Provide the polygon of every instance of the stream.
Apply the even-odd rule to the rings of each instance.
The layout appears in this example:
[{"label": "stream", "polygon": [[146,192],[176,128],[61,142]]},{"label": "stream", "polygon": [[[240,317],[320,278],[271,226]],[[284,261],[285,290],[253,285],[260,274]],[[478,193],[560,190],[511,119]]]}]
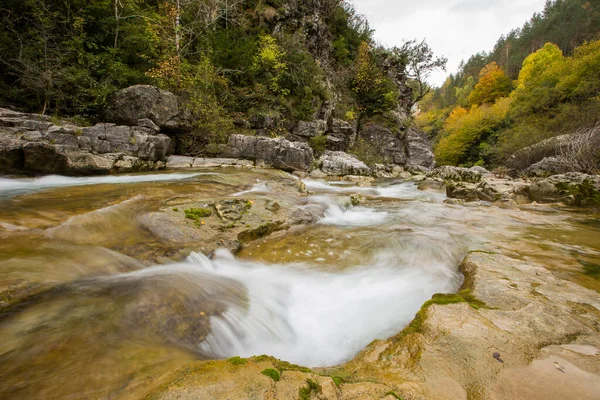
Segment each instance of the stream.
[{"label": "stream", "polygon": [[[317,223],[297,226],[248,243],[235,255],[223,248],[208,256],[192,246],[169,243],[157,237],[140,222],[141,216],[170,206],[171,201],[220,197],[251,199],[266,197],[280,199],[291,195],[278,192],[279,183],[295,183],[298,178],[278,171],[218,169],[192,173],[163,173],[81,178],[51,176],[33,179],[0,178],[0,398],[55,398],[128,397],[191,361],[266,354],[300,365],[315,367],[333,366],[349,361],[373,340],[387,338],[400,332],[433,294],[457,292],[464,279],[457,268],[470,250],[490,251],[542,264],[558,276],[600,291],[597,268],[600,263],[600,214],[594,210],[535,205],[506,209],[483,203],[464,205],[447,204],[445,193],[419,191],[414,183],[382,179],[365,188],[348,182],[302,181],[311,195],[296,201],[304,207],[317,206],[323,210]],[[348,203],[349,196],[359,194],[366,200],[354,206]]]}]

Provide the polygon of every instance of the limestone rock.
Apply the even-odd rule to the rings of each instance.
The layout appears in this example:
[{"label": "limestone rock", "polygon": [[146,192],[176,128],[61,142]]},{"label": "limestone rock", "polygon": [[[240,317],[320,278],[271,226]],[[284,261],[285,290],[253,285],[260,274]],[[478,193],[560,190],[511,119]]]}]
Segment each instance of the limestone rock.
[{"label": "limestone rock", "polygon": [[334,176],[343,176],[350,175],[367,176],[371,175],[371,169],[365,164],[354,156],[343,152],[326,151],[318,161],[319,168],[324,174]]},{"label": "limestone rock", "polygon": [[0,171],[12,172],[76,174],[104,174],[112,172],[142,170],[154,168],[157,162],[162,160],[167,156],[171,142],[168,136],[156,133],[153,129],[141,126],[120,126],[110,123],[101,123],[91,127],[80,127],[69,124],[55,125],[49,122],[47,117],[10,111],[5,109],[0,109]]},{"label": "limestone rock", "polygon": [[145,85],[136,85],[121,90],[114,94],[110,100],[110,104],[105,111],[105,116],[108,121],[131,126],[137,125],[139,120],[148,119],[159,127],[164,128],[172,127],[168,123],[176,118],[179,113],[178,102],[176,97],[173,93],[159,89],[153,86]]},{"label": "limestone rock", "polygon": [[478,172],[465,168],[449,166],[443,166],[437,168],[429,173],[427,176],[430,178],[440,178],[444,180],[456,182],[466,182],[475,183],[480,182],[482,178],[482,174]]},{"label": "limestone rock", "polygon": [[313,159],[313,152],[308,144],[299,142],[291,142],[282,138],[270,139],[272,138],[238,135],[231,135],[227,147],[224,154],[229,157],[246,159],[256,161],[257,163],[285,170],[292,170],[308,171],[312,165]]},{"label": "limestone rock", "polygon": [[408,156],[407,164],[413,166],[419,166],[427,168],[433,168],[435,165],[435,160],[431,144],[427,135],[425,132],[410,127],[406,133],[405,139]]}]

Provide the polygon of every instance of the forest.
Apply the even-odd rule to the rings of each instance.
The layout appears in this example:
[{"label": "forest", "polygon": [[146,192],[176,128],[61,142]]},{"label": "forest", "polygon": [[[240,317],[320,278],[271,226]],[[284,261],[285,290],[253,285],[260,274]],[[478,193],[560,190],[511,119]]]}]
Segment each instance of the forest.
[{"label": "forest", "polygon": [[178,153],[191,155],[211,152],[215,145],[225,142],[231,133],[243,133],[268,121],[269,134],[274,137],[286,132],[299,121],[312,121],[324,105],[335,103],[334,117],[354,123],[362,118],[378,115],[393,119],[388,113],[402,109],[408,110],[429,91],[425,79],[431,70],[444,67],[446,59],[435,57],[425,42],[409,41],[399,48],[386,49],[376,44],[369,24],[348,2],[335,0],[315,1],[243,0],[100,0],[91,2],[82,0],[6,0],[0,7],[3,29],[0,33],[0,104],[59,117],[69,117],[82,124],[101,120],[103,110],[116,90],[136,84],[151,84],[176,93],[185,112],[191,129],[179,135]]},{"label": "forest", "polygon": [[492,51],[475,54],[460,66],[459,71],[450,75],[442,86],[430,92],[420,104],[421,111],[416,121],[435,142],[436,161],[441,165],[478,166],[494,167],[509,164],[522,167],[513,155],[518,151],[540,142],[560,135],[594,130],[600,119],[600,1],[570,0],[547,1],[543,11],[536,14],[520,28],[500,37]]}]

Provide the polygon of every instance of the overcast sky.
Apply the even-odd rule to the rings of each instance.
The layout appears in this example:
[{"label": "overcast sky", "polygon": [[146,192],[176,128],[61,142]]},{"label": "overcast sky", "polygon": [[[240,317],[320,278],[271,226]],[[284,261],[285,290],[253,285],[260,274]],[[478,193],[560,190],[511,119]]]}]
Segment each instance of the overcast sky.
[{"label": "overcast sky", "polygon": [[510,0],[506,1],[490,0],[354,0],[354,5],[358,12],[366,16],[376,31],[376,40],[386,46],[402,45],[404,39],[425,39],[436,54],[443,55],[448,58],[447,72],[438,71],[432,75],[429,81],[437,86],[441,85],[449,73],[456,72],[461,61],[482,50],[490,51],[501,34],[508,33],[511,29],[519,27],[536,12],[542,11],[546,0]]}]

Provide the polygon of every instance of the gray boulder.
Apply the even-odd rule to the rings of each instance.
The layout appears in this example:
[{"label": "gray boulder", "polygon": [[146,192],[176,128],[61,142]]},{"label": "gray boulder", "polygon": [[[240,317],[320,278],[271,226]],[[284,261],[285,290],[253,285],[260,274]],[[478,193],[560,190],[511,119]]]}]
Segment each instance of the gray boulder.
[{"label": "gray boulder", "polygon": [[546,157],[538,162],[528,167],[524,172],[525,176],[534,177],[546,177],[557,174],[563,174],[569,172],[573,172],[573,170],[563,163],[556,157]]},{"label": "gray boulder", "polygon": [[319,169],[325,174],[333,176],[345,176],[349,175],[360,176],[370,176],[372,171],[366,164],[359,160],[355,156],[339,151],[326,151],[320,158],[318,161]]},{"label": "gray boulder", "polygon": [[405,135],[405,139],[407,154],[408,156],[407,165],[416,166],[421,166],[427,168],[433,168],[435,165],[435,160],[431,144],[427,135],[425,132],[413,128],[409,128]]},{"label": "gray boulder", "polygon": [[314,159],[312,150],[308,144],[300,142],[291,142],[282,138],[273,138],[239,135],[231,135],[223,155],[227,157],[247,159],[255,161],[259,165],[261,164],[284,170],[292,171],[297,170],[304,171],[308,171],[312,165]]},{"label": "gray boulder", "polygon": [[[153,86],[147,85],[136,85],[116,92],[110,100],[110,104],[104,112],[105,117],[108,121],[131,126],[138,125],[139,120],[151,120],[156,126],[167,129],[172,129],[175,121],[179,113],[178,102],[176,97],[173,93],[159,89]],[[144,126],[149,125],[145,121]]]},{"label": "gray boulder", "polygon": [[388,128],[380,124],[368,122],[361,125],[361,126],[358,136],[364,140],[374,149],[380,154],[382,163],[387,164],[406,165],[408,160],[405,149],[404,143],[404,139],[399,133],[395,134]]},{"label": "gray boulder", "polygon": [[446,181],[460,182],[464,182],[477,183],[481,181],[482,177],[481,173],[470,169],[458,167],[448,166],[442,166],[431,171],[427,176],[429,178],[439,178]]},{"label": "gray boulder", "polygon": [[100,124],[90,127],[80,127],[61,122],[62,125],[53,125],[47,117],[10,111],[0,108],[0,171],[14,173],[25,172],[47,174],[53,173],[83,175],[153,169],[164,164],[159,162],[167,157],[171,141],[168,136],[156,133],[155,129],[139,126],[120,126],[113,124]]}]

